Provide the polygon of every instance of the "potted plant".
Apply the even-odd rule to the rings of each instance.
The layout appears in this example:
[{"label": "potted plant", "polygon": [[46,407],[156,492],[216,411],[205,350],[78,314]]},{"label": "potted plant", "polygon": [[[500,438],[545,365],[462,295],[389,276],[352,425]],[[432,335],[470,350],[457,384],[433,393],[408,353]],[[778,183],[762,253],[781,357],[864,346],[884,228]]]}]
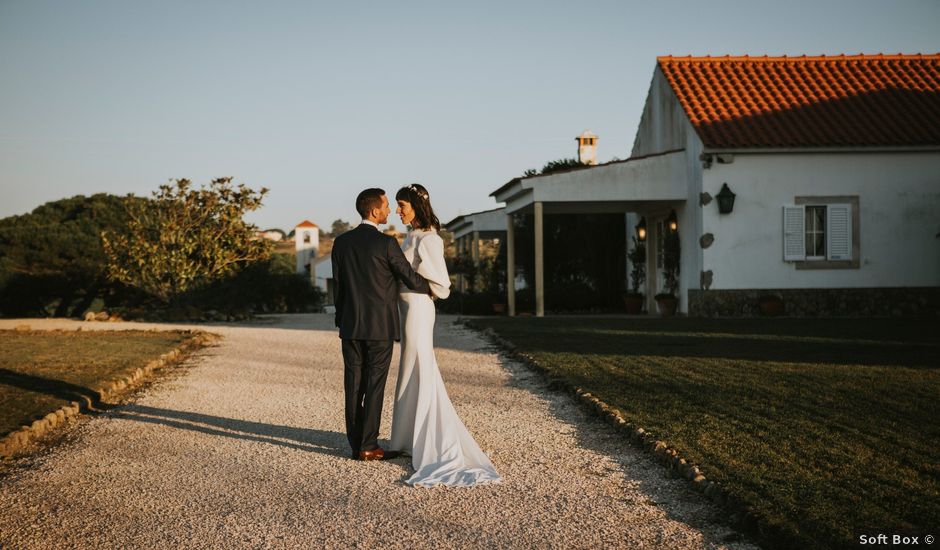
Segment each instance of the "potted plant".
[{"label": "potted plant", "polygon": [[670,231],[665,234],[663,253],[663,265],[664,291],[656,295],[657,306],[661,316],[674,316],[677,310],[678,300],[676,294],[678,287],[678,278],[680,266],[680,249],[678,232]]},{"label": "potted plant", "polygon": [[631,268],[630,277],[632,290],[625,293],[623,297],[627,313],[634,315],[641,313],[644,305],[644,295],[639,291],[645,281],[646,257],[646,248],[645,243],[639,242],[636,237],[632,237],[634,247],[628,252],[628,258],[631,264]]}]

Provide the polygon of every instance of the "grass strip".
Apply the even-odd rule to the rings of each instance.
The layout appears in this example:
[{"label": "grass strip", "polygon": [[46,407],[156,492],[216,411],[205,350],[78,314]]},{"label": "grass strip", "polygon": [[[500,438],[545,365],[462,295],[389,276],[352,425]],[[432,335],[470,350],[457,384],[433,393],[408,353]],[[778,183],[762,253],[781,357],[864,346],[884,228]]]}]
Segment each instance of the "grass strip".
[{"label": "grass strip", "polygon": [[940,328],[938,321],[753,319],[749,320],[568,318],[491,318],[472,320],[475,327],[491,328],[564,382],[592,393],[618,410],[631,424],[648,429],[702,468],[709,480],[717,481],[766,529],[789,534],[786,538],[804,548],[853,547],[861,533],[924,530],[940,526],[940,407],[940,348],[934,340]]},{"label": "grass strip", "polygon": [[0,437],[1,437],[73,401],[81,401],[84,396],[96,402],[100,391],[110,381],[131,374],[162,354],[171,351],[192,335],[176,331],[38,331],[23,332],[0,330]]}]

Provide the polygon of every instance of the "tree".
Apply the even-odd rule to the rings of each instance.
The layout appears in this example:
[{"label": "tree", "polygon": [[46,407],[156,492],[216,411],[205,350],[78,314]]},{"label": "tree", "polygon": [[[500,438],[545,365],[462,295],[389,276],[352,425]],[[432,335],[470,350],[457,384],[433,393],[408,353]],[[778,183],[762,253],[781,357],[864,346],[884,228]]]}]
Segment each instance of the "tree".
[{"label": "tree", "polygon": [[533,169],[527,169],[524,173],[524,177],[529,177],[537,175],[545,175],[553,173],[589,167],[589,165],[585,165],[575,158],[564,158],[546,163],[540,171]]},{"label": "tree", "polygon": [[20,315],[48,314],[54,307],[55,316],[76,315],[82,313],[96,297],[106,296],[116,288],[107,281],[107,259],[103,250],[100,235],[102,231],[123,232],[128,220],[128,207],[132,204],[146,202],[147,199],[127,195],[123,197],[101,193],[88,197],[80,195],[43,204],[27,214],[0,219],[0,310],[7,314]]},{"label": "tree", "polygon": [[334,238],[352,229],[350,223],[345,221],[341,219],[337,219],[332,222],[332,230],[330,235]]},{"label": "tree", "polygon": [[101,235],[108,260],[108,273],[111,279],[139,289],[166,303],[175,302],[188,291],[204,286],[231,274],[241,265],[267,259],[272,250],[267,240],[255,238],[256,227],[243,221],[244,214],[260,207],[267,188],[256,192],[243,184],[233,187],[230,178],[217,178],[207,187],[193,189],[190,180],[182,178],[161,186],[146,203],[131,205],[126,233],[107,232]]}]

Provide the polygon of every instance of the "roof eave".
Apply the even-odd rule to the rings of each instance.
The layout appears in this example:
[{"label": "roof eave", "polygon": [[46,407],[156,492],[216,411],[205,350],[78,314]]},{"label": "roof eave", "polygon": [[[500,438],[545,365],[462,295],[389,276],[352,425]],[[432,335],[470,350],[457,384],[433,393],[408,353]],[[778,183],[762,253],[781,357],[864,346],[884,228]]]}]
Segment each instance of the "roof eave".
[{"label": "roof eave", "polygon": [[912,146],[894,146],[882,145],[872,146],[810,147],[710,147],[706,146],[702,149],[704,154],[782,154],[805,153],[831,153],[880,152],[927,152],[940,151],[940,144],[935,145]]}]

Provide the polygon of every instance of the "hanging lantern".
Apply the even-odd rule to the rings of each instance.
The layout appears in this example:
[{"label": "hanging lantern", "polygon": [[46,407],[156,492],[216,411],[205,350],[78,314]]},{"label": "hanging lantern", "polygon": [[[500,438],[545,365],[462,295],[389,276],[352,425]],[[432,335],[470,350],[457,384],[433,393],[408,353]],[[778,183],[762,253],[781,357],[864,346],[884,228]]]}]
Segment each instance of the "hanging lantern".
[{"label": "hanging lantern", "polygon": [[726,214],[731,213],[733,209],[736,194],[731,191],[727,183],[724,183],[720,191],[716,196],[720,214]]},{"label": "hanging lantern", "polygon": [[635,227],[636,234],[638,242],[645,242],[647,235],[647,227],[645,217],[641,217],[640,221]]}]

